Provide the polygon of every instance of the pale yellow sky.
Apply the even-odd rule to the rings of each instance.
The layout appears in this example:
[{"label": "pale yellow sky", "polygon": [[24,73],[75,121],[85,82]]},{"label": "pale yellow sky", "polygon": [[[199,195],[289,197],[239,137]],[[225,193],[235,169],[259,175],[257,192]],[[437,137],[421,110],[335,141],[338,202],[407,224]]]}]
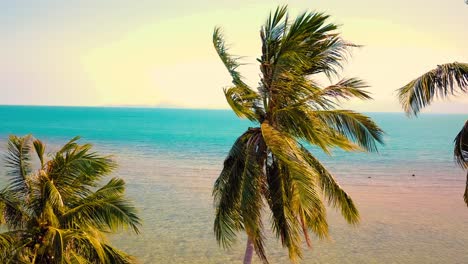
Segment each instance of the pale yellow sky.
[{"label": "pale yellow sky", "polygon": [[[89,0],[73,1],[0,1],[0,33],[3,39],[0,48],[0,93],[0,104],[71,105],[135,105],[204,108],[228,108],[221,89],[230,84],[230,78],[215,53],[211,43],[211,36],[214,25],[222,26],[235,54],[246,56],[245,62],[250,63],[240,69],[254,87],[258,79],[258,66],[255,61],[260,52],[259,29],[270,11],[280,4],[288,3],[293,15],[306,9],[324,11],[332,15],[331,21],[344,25],[340,30],[346,39],[365,46],[356,51],[343,72],[344,76],[356,76],[364,79],[370,84],[375,100],[368,102],[349,102],[344,106],[361,111],[401,111],[394,91],[415,77],[439,64],[454,61],[468,62],[468,6],[463,0],[427,1],[414,0],[410,1],[397,0],[389,1],[366,0],[344,1],[333,0],[311,1],[185,1],[139,1],[123,0],[93,1]],[[468,112],[468,96],[462,96],[447,102],[434,104],[429,110],[440,112]]]}]

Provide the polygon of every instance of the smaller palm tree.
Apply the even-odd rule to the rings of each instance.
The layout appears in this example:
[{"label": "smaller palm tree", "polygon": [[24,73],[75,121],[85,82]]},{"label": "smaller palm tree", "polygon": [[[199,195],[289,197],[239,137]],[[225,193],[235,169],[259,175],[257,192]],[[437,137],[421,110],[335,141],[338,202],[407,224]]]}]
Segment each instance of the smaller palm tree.
[{"label": "smaller palm tree", "polygon": [[[134,259],[127,254],[111,246],[106,239],[104,233],[113,232],[122,227],[131,229],[138,234],[140,222],[135,208],[125,197],[125,184],[122,179],[113,178],[101,187],[102,178],[110,173],[117,165],[107,156],[103,156],[91,151],[92,145],[88,144],[81,145],[77,143],[78,137],[73,138],[47,160],[45,156],[45,145],[40,141],[29,136],[24,137],[10,136],[6,159],[7,175],[10,182],[0,192],[0,224],[9,230],[0,234],[0,263],[133,263]],[[37,156],[37,170],[34,170],[33,153]]]},{"label": "smaller palm tree", "polygon": [[[403,108],[408,115],[417,115],[421,109],[429,105],[434,99],[439,98],[443,99],[461,93],[468,93],[468,64],[455,62],[439,65],[436,68],[428,72],[413,80],[403,87],[398,90],[398,97]],[[464,169],[468,169],[468,119],[461,130],[455,138],[454,143],[454,156],[455,160],[460,167]],[[468,207],[468,171],[467,173],[467,181],[464,196],[464,200]]]}]

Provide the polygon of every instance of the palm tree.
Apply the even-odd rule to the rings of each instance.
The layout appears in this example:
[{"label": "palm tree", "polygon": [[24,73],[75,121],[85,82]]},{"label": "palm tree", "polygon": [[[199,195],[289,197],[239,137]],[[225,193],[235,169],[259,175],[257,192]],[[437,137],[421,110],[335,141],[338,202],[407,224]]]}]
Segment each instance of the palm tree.
[{"label": "palm tree", "polygon": [[[77,143],[78,137],[73,138],[47,160],[45,154],[45,145],[40,141],[29,136],[23,137],[10,136],[6,159],[7,175],[10,181],[0,192],[0,223],[9,230],[0,234],[0,263],[133,263],[134,259],[127,254],[111,246],[106,239],[104,233],[113,232],[122,227],[129,228],[138,234],[140,222],[135,207],[124,197],[125,185],[123,179],[113,178],[104,185],[100,184],[105,176],[113,170],[116,164],[107,156],[103,156],[91,151],[92,146],[88,144],[81,145]],[[31,153],[38,157],[38,161],[33,163]]]},{"label": "palm tree", "polygon": [[[439,98],[443,99],[459,93],[468,93],[468,64],[455,62],[439,65],[436,68],[428,72],[413,80],[403,87],[398,90],[398,96],[401,104],[405,112],[411,116],[416,116],[421,109],[429,105],[434,99]],[[463,169],[468,169],[468,119],[455,138],[454,143],[454,158],[458,165]],[[468,207],[468,171],[467,173],[467,181],[464,194],[464,201]]]},{"label": "palm tree", "polygon": [[301,256],[301,233],[310,247],[309,230],[321,238],[329,236],[324,199],[332,206],[339,209],[349,224],[356,224],[359,220],[359,213],[351,198],[338,184],[332,175],[306,147],[303,143],[308,143],[329,154],[333,146],[349,151],[376,151],[376,142],[382,142],[383,131],[368,117],[354,111],[338,109],[340,99],[371,99],[364,82],[356,78],[342,79],[332,86],[322,87],[313,78],[320,74],[332,77],[338,76],[338,72],[347,56],[348,48],[357,46],[343,40],[336,31],[337,25],[326,22],[329,16],[319,12],[306,12],[290,21],[286,6],[277,8],[269,17],[261,29],[262,53],[258,60],[261,72],[261,80],[256,92],[247,85],[238,71],[240,65],[239,58],[229,54],[220,28],[215,28],[213,36],[214,47],[232,78],[233,86],[223,90],[231,109],[240,117],[250,119],[257,127],[249,128],[236,140],[224,162],[224,167],[214,185],[213,194],[216,208],[214,230],[217,241],[225,248],[231,246],[236,239],[238,231],[245,231],[247,235],[247,244],[244,263],[251,263],[253,249],[264,263],[268,263],[264,246],[264,229],[262,214],[266,204],[270,210],[272,230],[288,250],[291,261],[296,262]]}]

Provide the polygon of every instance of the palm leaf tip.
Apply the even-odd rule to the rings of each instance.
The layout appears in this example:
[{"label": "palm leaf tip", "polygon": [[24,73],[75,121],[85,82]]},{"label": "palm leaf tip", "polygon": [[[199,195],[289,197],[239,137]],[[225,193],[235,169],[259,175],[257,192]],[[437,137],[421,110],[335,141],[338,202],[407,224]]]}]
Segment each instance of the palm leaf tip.
[{"label": "palm leaf tip", "polygon": [[221,27],[215,27],[213,34],[213,44],[216,51],[219,57],[232,77],[232,81],[235,86],[247,86],[242,80],[242,75],[236,70],[241,64],[239,61],[240,57],[234,56],[229,53],[229,50],[225,42]]},{"label": "palm leaf tip", "polygon": [[247,118],[252,121],[260,120],[263,112],[260,106],[260,96],[254,91],[243,81],[243,77],[237,69],[242,64],[239,62],[240,58],[230,54],[227,47],[220,27],[215,27],[213,34],[213,44],[218,55],[228,71],[232,79],[233,87],[223,89],[227,101],[230,106],[237,115],[242,118]]},{"label": "palm leaf tip", "polygon": [[465,124],[455,138],[454,141],[454,158],[457,164],[461,167],[467,170],[468,166],[468,122],[467,120]]},{"label": "palm leaf tip", "polygon": [[397,90],[400,102],[405,112],[409,115],[416,115],[425,107],[431,104],[434,99],[439,98],[445,98],[449,96],[454,95],[460,92],[464,93],[468,92],[468,63],[463,63],[456,62],[439,65],[436,68],[422,75],[408,83],[408,84]]}]

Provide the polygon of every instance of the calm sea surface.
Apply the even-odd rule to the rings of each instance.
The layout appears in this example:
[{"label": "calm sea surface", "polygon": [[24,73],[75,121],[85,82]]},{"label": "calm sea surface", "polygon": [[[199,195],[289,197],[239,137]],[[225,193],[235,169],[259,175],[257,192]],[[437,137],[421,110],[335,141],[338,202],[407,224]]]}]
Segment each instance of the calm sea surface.
[{"label": "calm sea surface", "polygon": [[[218,175],[224,158],[235,139],[252,123],[239,119],[228,110],[195,110],[172,109],[0,106],[0,152],[4,152],[8,134],[20,135],[31,134],[49,144],[52,150],[75,135],[83,136],[81,142],[92,142],[101,153],[114,155],[120,166],[114,174],[126,179],[128,195],[135,201],[144,222],[141,235],[123,233],[112,237],[114,243],[135,256],[143,263],[241,263],[244,246],[244,236],[240,236],[237,244],[228,251],[218,248],[212,232],[213,210],[211,190],[214,181]],[[312,148],[354,198],[362,214],[362,223],[356,227],[349,226],[331,209],[329,214],[332,236],[331,240],[314,242],[313,249],[306,249],[302,263],[468,263],[468,210],[462,200],[466,174],[455,166],[452,156],[452,141],[468,117],[464,115],[422,115],[416,119],[408,119],[403,114],[369,113],[386,132],[385,146],[381,146],[378,153],[347,153],[337,150],[332,157]],[[288,263],[286,252],[270,233],[267,248],[272,263]],[[3,161],[0,161],[0,184],[5,182]]]}]

